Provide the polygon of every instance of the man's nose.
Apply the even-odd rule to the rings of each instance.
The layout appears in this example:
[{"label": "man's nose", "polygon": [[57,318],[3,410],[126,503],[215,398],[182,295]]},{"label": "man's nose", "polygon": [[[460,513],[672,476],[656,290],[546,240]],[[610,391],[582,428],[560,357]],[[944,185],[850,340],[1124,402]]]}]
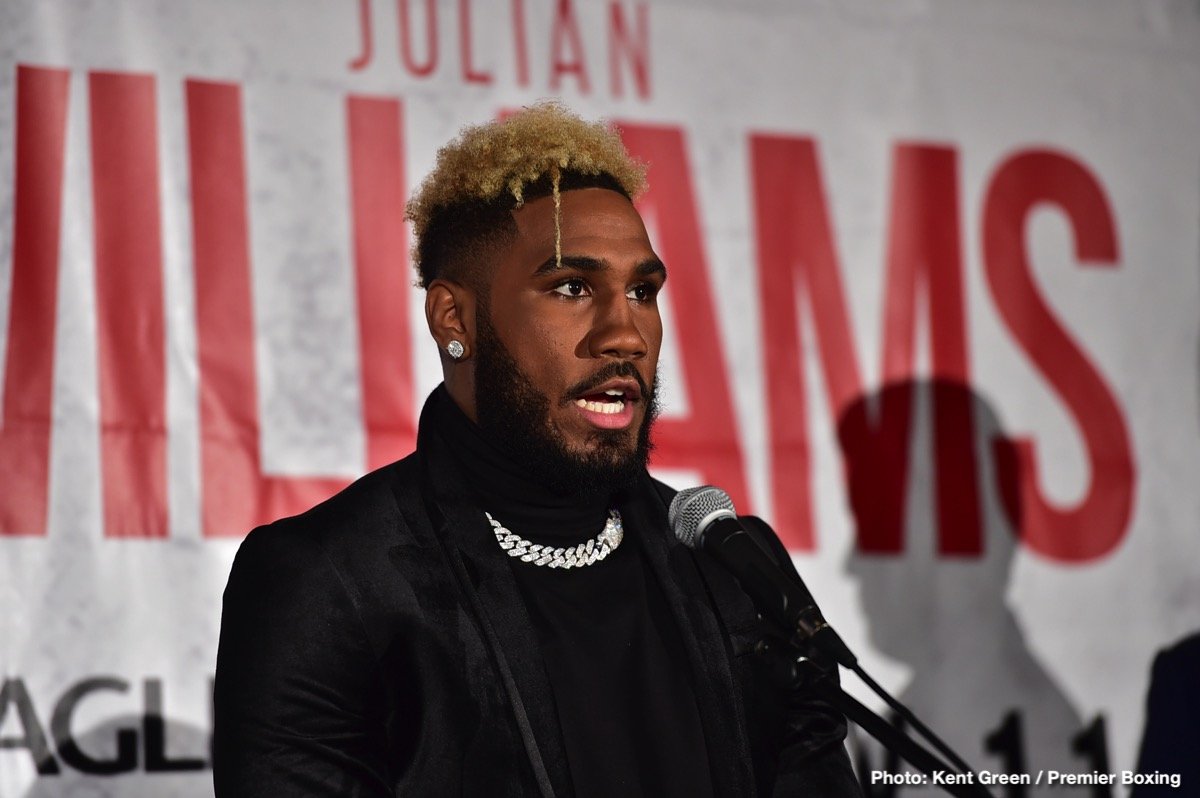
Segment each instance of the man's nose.
[{"label": "man's nose", "polygon": [[589,354],[593,357],[610,357],[622,359],[639,359],[647,354],[648,346],[645,338],[636,321],[634,309],[626,296],[622,295],[612,299],[599,308],[595,323],[588,340]]}]

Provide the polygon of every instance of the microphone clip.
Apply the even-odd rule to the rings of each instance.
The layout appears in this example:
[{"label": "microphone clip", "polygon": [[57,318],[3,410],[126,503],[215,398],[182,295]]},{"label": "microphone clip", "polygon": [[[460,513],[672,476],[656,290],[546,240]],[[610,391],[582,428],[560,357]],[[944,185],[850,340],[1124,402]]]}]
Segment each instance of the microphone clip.
[{"label": "microphone clip", "polygon": [[795,644],[774,636],[765,636],[755,643],[752,654],[764,664],[764,669],[769,680],[779,689],[790,692],[812,687],[816,683],[830,679],[837,665],[818,657],[813,657],[805,650],[807,646]]}]

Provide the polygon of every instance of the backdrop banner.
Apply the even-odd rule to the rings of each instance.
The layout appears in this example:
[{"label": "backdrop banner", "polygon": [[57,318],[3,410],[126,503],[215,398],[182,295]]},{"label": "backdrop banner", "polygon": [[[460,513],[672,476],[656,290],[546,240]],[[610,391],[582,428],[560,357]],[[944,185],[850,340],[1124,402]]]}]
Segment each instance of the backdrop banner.
[{"label": "backdrop banner", "polygon": [[[663,299],[665,411],[656,432],[655,473],[679,486],[712,482],[776,528],[827,616],[877,679],[914,708],[980,771],[1031,778],[1032,785],[995,785],[996,795],[1038,795],[1057,774],[1093,774],[1087,795],[1125,795],[1136,767],[1154,655],[1200,630],[1200,6],[1195,1],[709,0],[206,0],[202,2],[5,0],[0,18],[0,795],[210,795],[211,689],[224,584],[237,546],[250,527],[300,511],[412,449],[417,413],[441,372],[409,261],[403,204],[458,128],[555,96],[587,118],[612,118],[651,179],[638,205],[671,276]],[[903,768],[857,731],[848,745],[872,796],[933,792],[894,784]],[[851,674],[845,686],[880,709]]]}]

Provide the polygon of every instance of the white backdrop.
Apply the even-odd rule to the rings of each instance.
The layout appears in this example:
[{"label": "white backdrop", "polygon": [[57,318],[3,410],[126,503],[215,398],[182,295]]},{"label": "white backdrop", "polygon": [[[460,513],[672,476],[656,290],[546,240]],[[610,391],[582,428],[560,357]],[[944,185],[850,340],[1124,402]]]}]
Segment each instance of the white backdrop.
[{"label": "white backdrop", "polygon": [[[632,142],[666,147],[650,160],[652,193],[642,208],[672,273],[664,305],[666,410],[659,471],[677,482],[739,482],[739,508],[779,521],[826,615],[884,684],[910,701],[978,767],[1003,770],[1003,747],[983,745],[1009,709],[1020,709],[1028,767],[1091,771],[1068,750],[1071,734],[1101,716],[1109,771],[1133,767],[1143,721],[1145,687],[1154,651],[1200,628],[1200,7],[1195,2],[8,1],[0,8],[0,360],[5,434],[0,436],[0,795],[69,794],[82,769],[130,772],[94,777],[89,794],[203,795],[221,589],[244,526],[228,528],[236,502],[207,493],[215,522],[206,527],[205,490],[221,468],[205,465],[205,446],[236,427],[230,462],[268,474],[332,479],[268,507],[294,513],[327,486],[400,453],[417,406],[440,378],[394,215],[387,215],[430,167],[436,148],[466,124],[545,96],[560,96],[584,116],[619,119]],[[887,383],[916,388],[898,551],[860,553],[839,444],[838,419]],[[950,467],[930,446],[943,406],[930,378],[953,379],[970,405],[981,549],[948,555],[935,545],[937,482]],[[998,490],[994,435],[1031,440],[1037,466],[1009,505]],[[383,262],[392,291],[370,317],[363,263]],[[233,399],[249,426],[206,426],[204,403]],[[398,434],[374,448],[367,416],[398,411]],[[220,172],[207,190],[196,168],[207,151]],[[401,375],[372,388],[362,362]],[[246,501],[267,495],[247,482],[228,487]],[[253,367],[250,390],[222,369]],[[878,481],[867,485],[867,505],[886,505]],[[816,181],[779,170],[815,163]]]}]

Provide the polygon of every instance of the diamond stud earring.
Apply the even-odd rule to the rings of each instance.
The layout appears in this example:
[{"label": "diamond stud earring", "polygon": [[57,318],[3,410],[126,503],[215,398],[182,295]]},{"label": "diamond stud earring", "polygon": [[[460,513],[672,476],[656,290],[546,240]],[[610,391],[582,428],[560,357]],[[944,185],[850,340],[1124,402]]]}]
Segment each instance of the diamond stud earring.
[{"label": "diamond stud earring", "polygon": [[451,340],[446,347],[446,350],[450,357],[455,360],[459,359],[464,355],[465,349],[462,343],[457,340]]}]

